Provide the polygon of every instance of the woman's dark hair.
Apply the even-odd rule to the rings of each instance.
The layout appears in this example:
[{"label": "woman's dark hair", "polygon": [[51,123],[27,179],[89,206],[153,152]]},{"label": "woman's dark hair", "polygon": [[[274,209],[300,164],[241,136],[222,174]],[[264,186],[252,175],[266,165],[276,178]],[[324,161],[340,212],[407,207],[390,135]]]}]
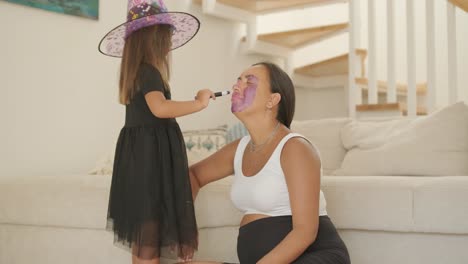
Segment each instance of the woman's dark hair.
[{"label": "woman's dark hair", "polygon": [[289,128],[294,116],[295,108],[295,89],[291,79],[290,78],[287,73],[283,71],[280,67],[273,63],[269,62],[260,62],[252,65],[252,66],[261,65],[268,69],[271,91],[273,93],[278,93],[281,95],[281,99],[279,105],[277,116],[276,119]]}]

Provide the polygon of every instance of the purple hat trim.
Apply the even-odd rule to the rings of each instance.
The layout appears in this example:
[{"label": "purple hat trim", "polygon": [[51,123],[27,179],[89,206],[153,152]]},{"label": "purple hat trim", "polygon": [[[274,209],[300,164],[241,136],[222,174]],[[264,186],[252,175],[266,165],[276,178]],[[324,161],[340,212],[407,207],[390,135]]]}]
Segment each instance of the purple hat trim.
[{"label": "purple hat trim", "polygon": [[131,33],[144,27],[151,26],[157,24],[165,24],[172,25],[173,29],[172,44],[171,48],[172,50],[182,46],[192,39],[198,32],[200,24],[197,18],[187,13],[181,12],[167,12],[167,9],[161,0],[155,1],[130,0],[126,22],[118,26],[105,35],[99,44],[99,51],[105,55],[116,57],[120,57],[122,56],[125,40]]}]

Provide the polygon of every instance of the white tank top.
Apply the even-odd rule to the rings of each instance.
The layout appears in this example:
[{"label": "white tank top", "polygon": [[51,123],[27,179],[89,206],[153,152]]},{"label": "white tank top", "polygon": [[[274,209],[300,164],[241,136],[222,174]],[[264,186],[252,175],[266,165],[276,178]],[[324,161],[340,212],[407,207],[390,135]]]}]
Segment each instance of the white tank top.
[{"label": "white tank top", "polygon": [[[307,140],[304,136],[296,133],[290,133],[283,138],[277,146],[269,159],[261,170],[257,174],[247,177],[242,173],[242,162],[244,152],[250,140],[250,136],[244,136],[239,143],[235,154],[234,163],[234,180],[231,189],[231,200],[236,207],[245,214],[261,214],[271,216],[275,216],[292,215],[287,185],[280,161],[281,153],[285,143],[291,138],[296,137],[301,137]],[[319,215],[327,215],[325,198],[322,191],[320,191],[319,211]]]}]

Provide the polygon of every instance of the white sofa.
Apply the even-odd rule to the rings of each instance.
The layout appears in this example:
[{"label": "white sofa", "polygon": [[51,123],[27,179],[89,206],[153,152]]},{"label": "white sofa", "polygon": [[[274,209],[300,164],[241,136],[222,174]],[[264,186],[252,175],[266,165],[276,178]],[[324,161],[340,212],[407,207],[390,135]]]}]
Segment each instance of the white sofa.
[{"label": "white sofa", "polygon": [[[326,197],[328,213],[337,227],[350,252],[352,263],[359,264],[441,264],[468,264],[468,106],[458,103],[428,117],[413,119],[403,119],[358,121],[345,118],[302,121],[293,122],[293,130],[306,135],[321,150],[324,175],[322,179],[322,189]],[[128,252],[114,246],[112,234],[104,230],[110,181],[110,175],[86,175],[64,177],[0,178],[0,264],[53,263],[131,263]],[[228,178],[209,185],[202,189],[195,204],[200,234],[200,248],[195,258],[203,260],[237,261],[236,251],[237,229],[242,215],[232,205],[229,199],[229,191],[232,178]],[[200,159],[200,155],[189,152],[190,159]],[[162,263],[175,262],[165,258]]]}]

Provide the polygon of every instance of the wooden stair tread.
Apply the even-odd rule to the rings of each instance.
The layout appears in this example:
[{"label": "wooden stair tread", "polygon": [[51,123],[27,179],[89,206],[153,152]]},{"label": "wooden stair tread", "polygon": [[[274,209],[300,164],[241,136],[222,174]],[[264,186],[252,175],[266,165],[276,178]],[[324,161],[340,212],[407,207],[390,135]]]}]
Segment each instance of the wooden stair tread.
[{"label": "wooden stair tread", "polygon": [[[282,46],[290,48],[297,48],[307,43],[321,38],[325,36],[344,29],[348,26],[348,23],[339,24],[310,28],[273,33],[267,34],[262,34],[258,36],[258,39],[264,41],[272,43],[276,45]],[[241,40],[245,42],[245,37]]]},{"label": "wooden stair tread", "polygon": [[[400,111],[404,114],[402,115],[407,115],[407,104],[402,102],[397,102],[399,103],[388,103],[370,104],[366,104],[356,105],[356,111],[362,112],[377,111]],[[421,106],[417,106],[417,115],[427,115],[428,113],[426,107]]]},{"label": "wooden stair tread", "polygon": [[[291,8],[311,4],[325,3],[330,0],[290,0],[286,1],[272,0],[260,0],[262,1],[254,0],[217,0],[219,3],[244,10],[255,13],[262,13],[275,11],[287,8]],[[203,0],[193,0],[193,2],[197,4],[201,4]]]},{"label": "wooden stair tread", "polygon": [[[342,75],[348,73],[348,52],[347,54],[343,54],[330,59],[319,62],[296,69],[295,73],[308,76],[314,77],[318,77],[334,75]],[[362,72],[365,72],[364,66],[364,62],[367,55],[367,51],[363,49],[356,49],[356,55],[360,56],[361,62]]]},{"label": "wooden stair tread", "polygon": [[[428,111],[426,107],[422,106],[417,106],[417,110],[416,111],[417,115],[427,115],[428,113]],[[400,108],[405,116],[406,114],[407,116],[407,104],[404,102],[400,102]]]},{"label": "wooden stair tread", "polygon": [[451,2],[453,4],[466,12],[468,12],[468,0],[449,0],[449,2]]},{"label": "wooden stair tread", "polygon": [[[368,92],[368,84],[369,80],[366,78],[361,78],[357,77],[359,78],[355,78],[356,82],[356,84],[363,86],[362,87],[363,92]],[[425,95],[427,92],[427,84],[425,83],[421,83],[416,85],[416,94],[419,95]],[[408,88],[406,84],[396,83],[397,94],[402,95],[406,95],[407,93]],[[378,91],[378,93],[386,93],[388,88],[388,83],[385,81],[377,81]]]},{"label": "wooden stair tread", "polygon": [[365,104],[357,105],[356,108],[357,111],[375,111],[394,110],[400,110],[400,106],[399,103],[384,103],[380,104]]}]

